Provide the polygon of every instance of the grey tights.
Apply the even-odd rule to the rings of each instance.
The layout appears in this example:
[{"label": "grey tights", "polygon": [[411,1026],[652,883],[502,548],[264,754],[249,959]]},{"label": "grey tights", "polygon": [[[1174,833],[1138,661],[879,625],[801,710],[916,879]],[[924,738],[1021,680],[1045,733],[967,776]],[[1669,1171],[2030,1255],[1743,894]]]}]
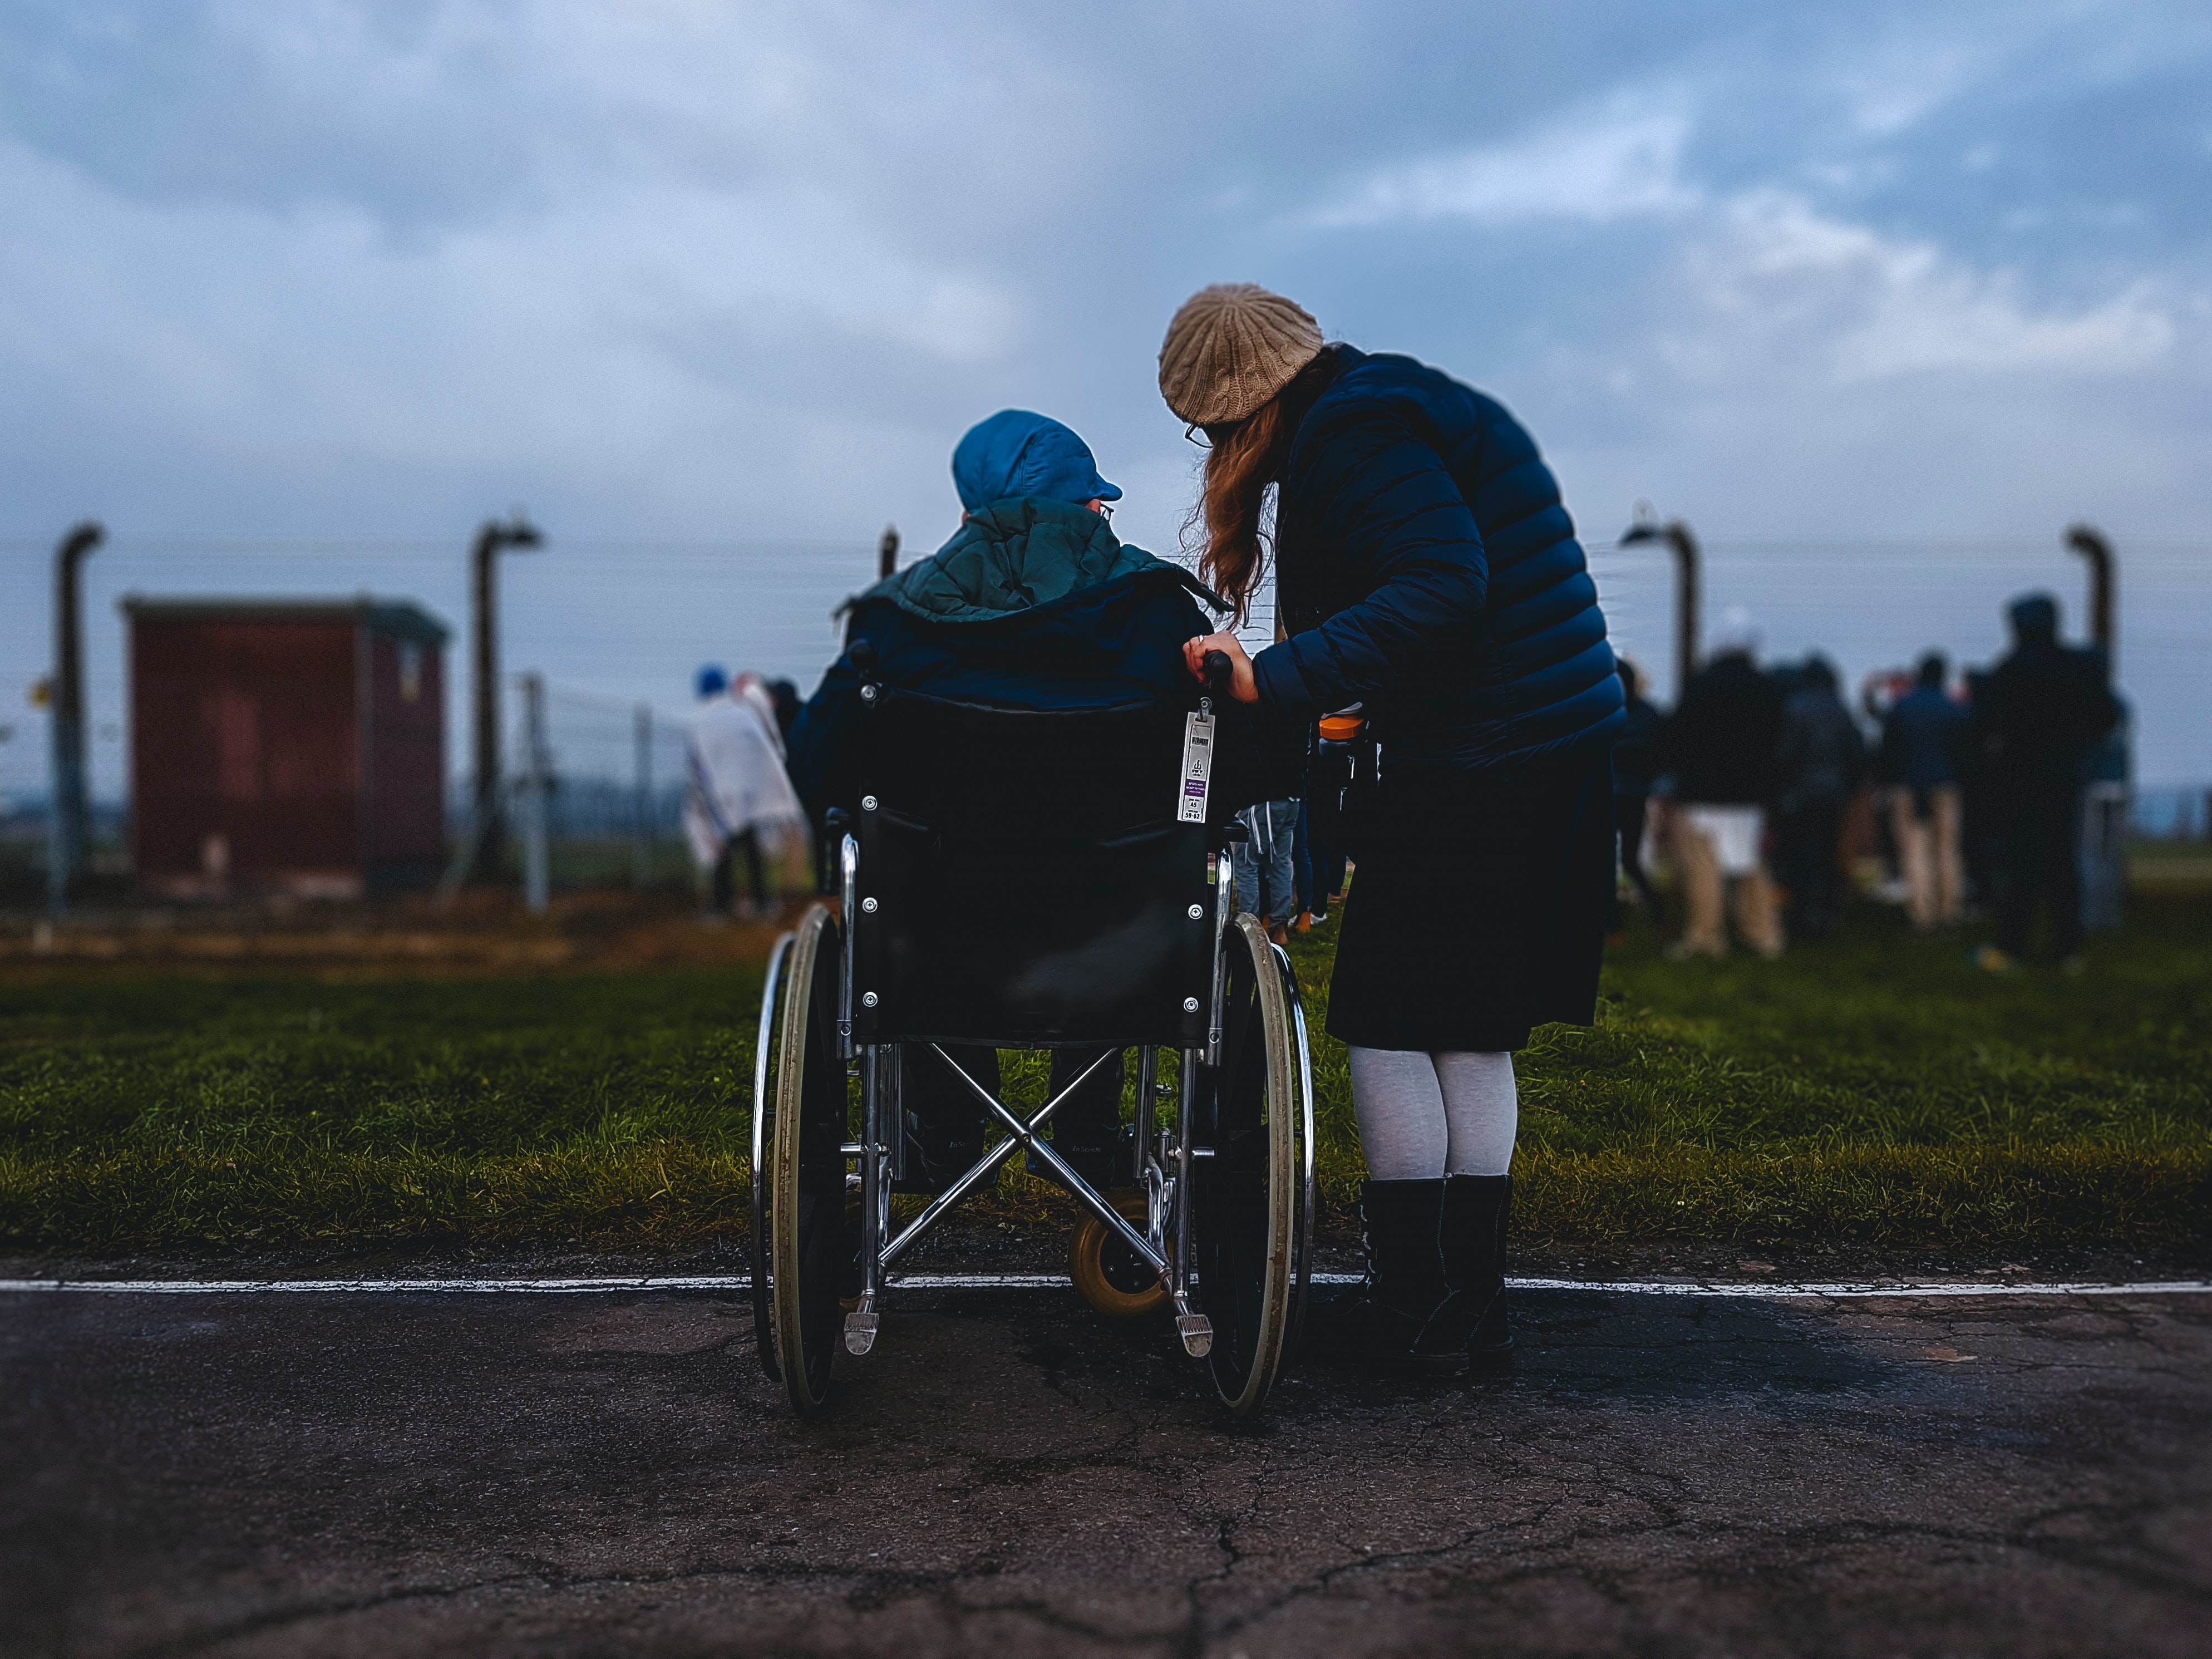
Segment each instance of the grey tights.
[{"label": "grey tights", "polygon": [[1370,1178],[1378,1181],[1433,1179],[1447,1175],[1502,1176],[1509,1172],[1517,1125],[1517,1094],[1510,1053],[1466,1051],[1428,1053],[1355,1048],[1349,1049],[1351,1077],[1359,1136]]}]

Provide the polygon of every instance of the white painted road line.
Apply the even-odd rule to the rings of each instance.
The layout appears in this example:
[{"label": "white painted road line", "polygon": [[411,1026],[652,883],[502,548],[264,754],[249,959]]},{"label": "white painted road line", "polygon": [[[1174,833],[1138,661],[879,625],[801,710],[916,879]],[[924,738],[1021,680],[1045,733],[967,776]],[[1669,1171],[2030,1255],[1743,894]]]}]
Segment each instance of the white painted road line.
[{"label": "white painted road line", "polygon": [[[743,1276],[677,1276],[666,1277],[550,1279],[405,1279],[193,1280],[0,1279],[0,1294],[63,1292],[144,1295],[361,1294],[509,1294],[572,1295],[648,1292],[732,1292],[750,1290],[750,1279]],[[1508,1281],[1514,1290],[1760,1299],[1843,1299],[2212,1294],[2212,1281],[2099,1282],[1921,1282],[1784,1283],[1514,1279]],[[1070,1288],[1071,1280],[1062,1274],[918,1273],[893,1277],[891,1287],[917,1290],[1032,1290]],[[1340,1285],[1360,1282],[1356,1273],[1316,1273],[1315,1285]]]},{"label": "white painted road line", "polygon": [[1848,1299],[2051,1296],[2092,1296],[2212,1293],[2212,1281],[2104,1282],[1924,1282],[1785,1283],[1664,1281],[1590,1281],[1564,1279],[1512,1279],[1508,1284],[1515,1289],[1747,1298]]}]

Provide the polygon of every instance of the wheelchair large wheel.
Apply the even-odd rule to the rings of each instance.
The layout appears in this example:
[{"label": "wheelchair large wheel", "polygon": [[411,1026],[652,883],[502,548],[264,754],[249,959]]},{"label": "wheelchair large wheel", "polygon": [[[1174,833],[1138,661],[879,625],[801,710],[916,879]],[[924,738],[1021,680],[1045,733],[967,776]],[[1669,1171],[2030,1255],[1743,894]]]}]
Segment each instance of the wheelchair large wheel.
[{"label": "wheelchair large wheel", "polygon": [[1310,1279],[1315,1204],[1312,1091],[1303,1016],[1286,957],[1270,943],[1258,918],[1238,915],[1225,943],[1228,958],[1220,1065],[1205,1079],[1199,1138],[1212,1146],[1213,1157],[1194,1163],[1193,1247],[1200,1304],[1214,1329],[1209,1362],[1217,1392],[1231,1413],[1241,1416],[1257,1409],[1295,1352]]},{"label": "wheelchair large wheel", "polygon": [[826,906],[811,907],[794,932],[786,969],[776,1041],[774,1134],[768,1264],[775,1358],[791,1405],[803,1418],[818,1413],[828,1401],[832,1359],[842,1329],[841,1298],[854,1261],[854,1230],[848,1218],[845,1189],[846,1070],[837,1053],[836,1012],[843,939]]},{"label": "wheelchair large wheel", "polygon": [[775,1145],[770,1126],[775,1119],[770,1091],[771,1061],[781,1033],[777,1018],[789,982],[786,970],[796,935],[787,932],[778,939],[767,966],[760,1012],[754,1066],[750,1150],[750,1293],[758,1356],[769,1381],[782,1380],[774,1336],[770,1267],[771,1243],[769,1235]]}]

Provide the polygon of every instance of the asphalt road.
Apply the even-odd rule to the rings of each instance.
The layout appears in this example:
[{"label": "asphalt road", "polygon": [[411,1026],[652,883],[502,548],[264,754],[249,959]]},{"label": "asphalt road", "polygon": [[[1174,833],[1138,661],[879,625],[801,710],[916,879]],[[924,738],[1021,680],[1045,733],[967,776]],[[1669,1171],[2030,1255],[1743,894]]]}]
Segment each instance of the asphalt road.
[{"label": "asphalt road", "polygon": [[907,1297],[825,1422],[798,1424],[757,1370],[744,1303],[698,1294],[596,1297],[11,1295],[0,1302],[0,1643],[9,1655],[518,1654],[1278,1655],[1300,1654],[2203,1655],[2212,1612],[2212,1297],[2132,1297],[1808,1304],[1543,1291],[1521,1302],[1522,1354],[1509,1373],[1468,1384],[1301,1371],[1257,1428],[1231,1431],[1164,1328],[1109,1328],[1066,1292],[946,1291]]}]

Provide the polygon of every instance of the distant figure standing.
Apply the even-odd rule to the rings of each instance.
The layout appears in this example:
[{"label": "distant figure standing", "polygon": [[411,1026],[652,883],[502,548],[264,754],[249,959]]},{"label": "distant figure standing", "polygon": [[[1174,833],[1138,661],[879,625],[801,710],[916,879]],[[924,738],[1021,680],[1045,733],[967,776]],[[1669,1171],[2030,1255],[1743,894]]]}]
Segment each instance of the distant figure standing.
[{"label": "distant figure standing", "polygon": [[1792,937],[1820,938],[1832,928],[1843,888],[1840,849],[1843,818],[1864,769],[1866,744],[1863,733],[1839,695],[1837,672],[1826,658],[1814,654],[1804,665],[1798,685],[1785,698],[1778,766],[1778,788],[1776,801],[1777,875],[1790,896],[1786,932]]},{"label": "distant figure standing", "polygon": [[1889,817],[1908,889],[1908,913],[1914,928],[1922,932],[1957,926],[1963,916],[1962,787],[1970,716],[1947,692],[1948,664],[1942,653],[1929,652],[1919,662],[1914,688],[1893,703],[1883,722],[1880,770],[1887,790]]},{"label": "distant figure standing", "polygon": [[783,744],[772,698],[756,676],[744,675],[733,689],[721,667],[711,665],[701,669],[697,680],[700,704],[693,718],[687,752],[689,782],[684,811],[685,834],[696,864],[709,875],[712,910],[726,915],[733,909],[735,860],[742,854],[749,866],[750,897],[738,914],[765,915],[770,903],[763,838],[775,842],[805,817],[784,769]]},{"label": "distant figure standing", "polygon": [[2086,758],[2090,749],[2116,725],[2121,714],[2101,655],[2058,643],[2058,602],[2045,593],[2015,601],[2008,611],[2016,646],[1990,675],[1977,717],[2000,824],[2004,874],[2002,927],[1998,942],[1977,952],[1977,963],[1995,972],[2010,969],[2027,951],[2035,898],[2048,894],[2054,955],[2071,971],[2079,966],[2083,928],[2079,865]]},{"label": "distant figure standing", "polygon": [[1285,944],[1296,901],[1295,847],[1301,805],[1295,798],[1253,804],[1237,814],[1249,830],[1249,839],[1234,848],[1233,860],[1238,908],[1261,917],[1273,943]]},{"label": "distant figure standing", "polygon": [[780,740],[787,752],[792,732],[805,705],[794,683],[788,678],[780,678],[764,682],[763,688],[772,703]]},{"label": "distant figure standing", "polygon": [[[1660,899],[1642,860],[1650,796],[1662,765],[1659,744],[1664,716],[1643,694],[1642,675],[1633,662],[1624,657],[1618,659],[1617,669],[1626,698],[1625,722],[1612,749],[1612,777],[1620,869],[1632,886],[1645,913],[1656,926],[1664,926]],[[1624,924],[1616,887],[1611,932],[1618,934]]]},{"label": "distant figure standing", "polygon": [[1741,611],[1732,611],[1716,631],[1713,654],[1692,678],[1664,731],[1664,755],[1676,780],[1676,811],[1669,845],[1685,892],[1688,919],[1676,954],[1719,957],[1729,951],[1723,915],[1723,896],[1733,889],[1736,927],[1750,948],[1770,959],[1782,953],[1784,938],[1773,890],[1764,865],[1765,807],[1771,794],[1783,719],[1781,690],[1752,660],[1759,636]]}]

